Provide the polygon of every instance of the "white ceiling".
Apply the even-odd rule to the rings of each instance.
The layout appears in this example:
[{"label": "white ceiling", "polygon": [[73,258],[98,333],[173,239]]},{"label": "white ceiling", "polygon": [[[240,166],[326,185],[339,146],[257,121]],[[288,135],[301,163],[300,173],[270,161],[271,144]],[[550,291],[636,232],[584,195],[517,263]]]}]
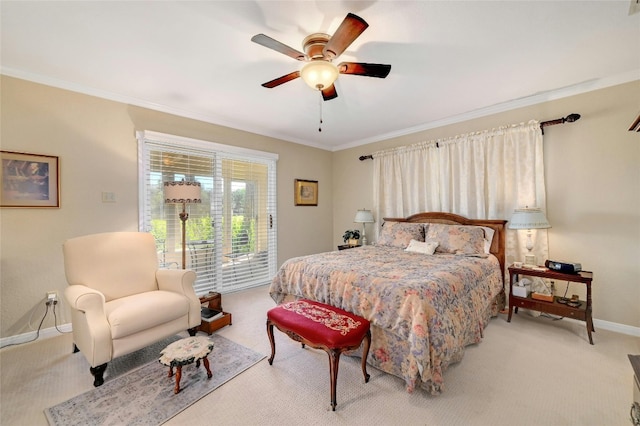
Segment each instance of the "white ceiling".
[{"label": "white ceiling", "polygon": [[[4,74],[330,150],[346,148],[494,112],[604,86],[640,79],[640,13],[630,14],[630,1],[289,1],[35,1],[1,1],[1,70]],[[300,51],[303,38],[313,32],[333,33],[349,11],[367,20],[369,28],[336,60],[392,64],[391,72],[386,79],[341,75],[336,83],[339,98],[320,103],[320,95],[298,79],[269,90],[260,84],[298,69],[302,63],[250,41],[252,36],[261,32]],[[324,124],[318,133],[321,103]],[[559,117],[531,117],[543,120]]]}]

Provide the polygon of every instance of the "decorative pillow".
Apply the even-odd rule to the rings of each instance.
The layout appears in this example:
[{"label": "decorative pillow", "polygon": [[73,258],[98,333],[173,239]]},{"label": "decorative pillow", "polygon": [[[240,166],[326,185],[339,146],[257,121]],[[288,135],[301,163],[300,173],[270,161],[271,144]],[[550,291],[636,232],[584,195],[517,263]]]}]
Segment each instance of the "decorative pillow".
[{"label": "decorative pillow", "polygon": [[428,255],[433,255],[438,245],[438,241],[427,241],[423,242],[412,239],[409,244],[405,251],[410,252],[414,252],[423,254]]},{"label": "decorative pillow", "polygon": [[388,246],[406,248],[412,239],[414,240],[423,242],[425,240],[424,235],[424,229],[423,224],[419,223],[397,222],[385,222],[376,244],[380,246]]},{"label": "decorative pillow", "polygon": [[438,245],[435,251],[439,253],[464,254],[469,254],[484,253],[485,247],[485,232],[481,227],[460,225],[453,225],[434,223],[430,223],[427,229],[425,239],[429,241],[437,241]]},{"label": "decorative pillow", "polygon": [[490,254],[491,245],[493,240],[493,237],[496,231],[492,228],[487,226],[482,226],[484,227],[480,227],[485,231],[484,242],[484,253],[486,254]]}]

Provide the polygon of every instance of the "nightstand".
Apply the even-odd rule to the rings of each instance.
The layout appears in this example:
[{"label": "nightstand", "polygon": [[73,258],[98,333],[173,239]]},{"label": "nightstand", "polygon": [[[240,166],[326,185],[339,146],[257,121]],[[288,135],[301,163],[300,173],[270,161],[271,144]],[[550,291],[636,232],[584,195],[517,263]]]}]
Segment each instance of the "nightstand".
[{"label": "nightstand", "polygon": [[353,248],[360,247],[360,245],[350,245],[346,244],[344,245],[340,245],[338,246],[338,250],[344,250]]},{"label": "nightstand", "polygon": [[[522,267],[516,267],[512,265],[508,268],[510,276],[509,307],[508,322],[510,322],[514,308],[517,314],[519,307],[575,319],[585,321],[590,344],[593,344],[592,334],[595,330],[593,325],[592,314],[592,308],[591,287],[593,276],[592,272],[584,271],[574,274],[562,273],[544,268],[540,268],[534,269]],[[581,283],[585,284],[586,288],[586,301],[579,301],[581,306],[573,307],[559,301],[560,297],[554,297],[552,301],[535,300],[530,296],[524,297],[520,297],[513,295],[513,287],[518,281],[520,275],[539,277],[557,281],[563,281]]]}]

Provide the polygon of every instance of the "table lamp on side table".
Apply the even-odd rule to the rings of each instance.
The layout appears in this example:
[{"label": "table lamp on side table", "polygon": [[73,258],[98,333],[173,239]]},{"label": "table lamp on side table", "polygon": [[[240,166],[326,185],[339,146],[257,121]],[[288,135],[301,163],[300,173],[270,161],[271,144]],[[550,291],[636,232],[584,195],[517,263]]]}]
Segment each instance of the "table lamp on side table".
[{"label": "table lamp on side table", "polygon": [[365,229],[366,223],[373,223],[374,219],[371,211],[363,209],[362,210],[358,210],[354,219],[354,223],[362,223],[363,227],[362,238],[362,245],[367,245],[367,240],[365,234]]},{"label": "table lamp on side table", "polygon": [[516,209],[513,214],[509,223],[509,229],[522,230],[527,230],[527,236],[526,247],[528,251],[524,258],[524,265],[529,267],[536,266],[536,256],[532,252],[534,245],[532,238],[532,229],[545,229],[552,228],[542,210],[538,208],[529,208],[527,207],[523,209]]}]

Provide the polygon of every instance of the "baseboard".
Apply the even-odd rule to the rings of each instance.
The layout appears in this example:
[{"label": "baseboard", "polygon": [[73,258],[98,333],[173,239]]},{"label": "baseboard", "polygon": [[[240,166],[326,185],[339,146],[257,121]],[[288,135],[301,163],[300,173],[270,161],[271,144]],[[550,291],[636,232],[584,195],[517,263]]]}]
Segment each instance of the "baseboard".
[{"label": "baseboard", "polygon": [[44,339],[57,336],[61,334],[61,332],[67,333],[72,331],[71,323],[60,325],[56,327],[41,329],[39,335],[36,331],[8,337],[0,339],[0,350],[6,346],[24,344],[36,340],[36,335],[38,340]]},{"label": "baseboard", "polygon": [[[622,334],[640,337],[640,327],[635,327],[623,324],[615,323],[603,320],[593,319],[595,330],[601,329],[616,332]],[[562,320],[567,321],[574,322],[583,326],[586,325],[584,321],[566,317]]]},{"label": "baseboard", "polygon": [[615,323],[603,320],[594,319],[594,327],[600,328],[606,330],[617,332],[623,334],[640,337],[640,327],[635,327],[623,324]]}]

